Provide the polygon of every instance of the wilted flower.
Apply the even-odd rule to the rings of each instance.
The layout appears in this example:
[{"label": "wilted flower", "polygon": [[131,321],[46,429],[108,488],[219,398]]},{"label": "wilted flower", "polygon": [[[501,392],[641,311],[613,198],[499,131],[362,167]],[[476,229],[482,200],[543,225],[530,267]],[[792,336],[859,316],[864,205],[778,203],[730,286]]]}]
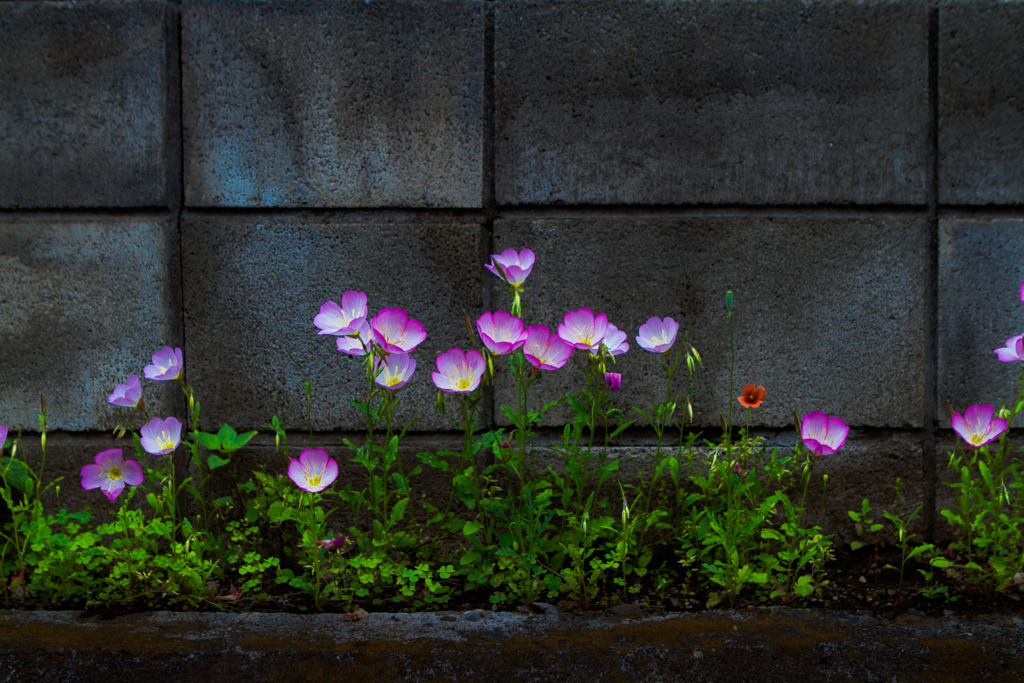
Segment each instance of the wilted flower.
[{"label": "wilted flower", "polygon": [[359,356],[365,355],[373,339],[372,329],[368,321],[363,319],[352,333],[338,338],[336,343],[338,351],[352,355]]},{"label": "wilted flower", "polygon": [[433,382],[441,391],[459,393],[468,393],[474,391],[479,385],[487,365],[480,353],[475,350],[464,351],[458,348],[453,348],[439,355],[436,360],[437,371],[432,373]]},{"label": "wilted flower", "polygon": [[818,411],[803,415],[801,426],[801,438],[806,446],[819,457],[835,453],[844,445],[850,429],[841,418],[836,417],[830,418],[823,412]]},{"label": "wilted flower", "polygon": [[596,351],[604,339],[608,326],[608,320],[606,315],[602,313],[595,315],[592,309],[585,307],[580,309],[566,313],[563,322],[558,327],[558,336],[575,348],[591,351]]},{"label": "wilted flower", "polygon": [[128,378],[125,384],[116,384],[113,391],[108,397],[108,403],[123,407],[137,407],[142,397],[142,390],[140,380],[138,376],[134,375]]},{"label": "wilted flower", "polygon": [[660,319],[652,316],[646,323],[640,326],[636,342],[645,350],[656,353],[665,353],[671,349],[675,341],[680,326],[670,317]]},{"label": "wilted flower", "polygon": [[343,549],[347,541],[346,535],[333,538],[318,540],[317,543],[318,547],[325,550],[339,550]]},{"label": "wilted flower", "polygon": [[151,357],[152,364],[144,367],[144,376],[151,380],[174,380],[179,378],[183,369],[183,358],[181,349],[164,346]]},{"label": "wilted flower", "polygon": [[407,354],[395,353],[383,359],[379,358],[375,359],[375,384],[390,390],[396,390],[402,387],[411,379],[416,367],[416,361]]},{"label": "wilted flower", "polygon": [[356,332],[361,322],[365,320],[368,314],[367,309],[367,297],[365,293],[354,291],[346,291],[342,297],[342,305],[340,306],[333,301],[327,301],[320,307],[319,312],[314,318],[313,322],[320,330],[317,334],[323,334],[343,336]]},{"label": "wilted flower", "polygon": [[302,451],[298,460],[291,459],[288,469],[288,475],[299,488],[308,492],[315,493],[322,491],[336,479],[338,474],[338,467],[336,461],[330,457],[325,449],[310,448]]},{"label": "wilted flower", "polygon": [[2,449],[7,437],[8,429],[7,425],[0,425],[0,449]]},{"label": "wilted flower", "polygon": [[512,249],[507,249],[500,254],[492,255],[490,264],[485,264],[485,268],[515,288],[519,288],[529,275],[535,262],[535,254],[529,249],[524,249],[518,253]]},{"label": "wilted flower", "polygon": [[172,452],[180,443],[181,422],[173,417],[168,417],[165,421],[155,417],[146,425],[140,428],[140,442],[145,451],[153,455],[164,455]]},{"label": "wilted flower", "polygon": [[622,377],[620,373],[606,372],[604,375],[604,380],[610,391],[620,391],[621,389]]},{"label": "wilted flower", "polygon": [[526,331],[527,337],[522,350],[528,362],[535,367],[541,370],[552,370],[559,369],[565,365],[573,351],[573,347],[556,335],[552,335],[547,327],[543,325],[529,326]]},{"label": "wilted flower", "polygon": [[386,308],[380,310],[370,323],[375,341],[388,353],[409,353],[427,337],[424,327],[419,321],[409,318],[405,310],[398,308]]},{"label": "wilted flower", "polygon": [[628,351],[629,346],[626,333],[618,329],[615,325],[608,323],[604,336],[603,343],[608,351],[613,356],[620,355]]},{"label": "wilted flower", "polygon": [[761,405],[767,393],[765,386],[750,384],[746,384],[741,388],[742,395],[738,397],[738,401],[746,408],[755,408]]},{"label": "wilted flower", "polygon": [[993,350],[997,357],[1002,362],[1008,362],[1024,360],[1024,335],[1019,335],[1006,340],[1004,347]]},{"label": "wilted flower", "polygon": [[1008,425],[1006,421],[1000,418],[994,418],[994,408],[990,405],[972,405],[962,414],[954,413],[952,419],[952,428],[966,443],[969,448],[975,449],[985,445],[996,439],[1008,429]]},{"label": "wilted flower", "polygon": [[526,341],[527,336],[521,319],[503,311],[483,313],[476,321],[476,327],[485,346],[493,355],[506,355],[518,348]]},{"label": "wilted flower", "polygon": [[126,485],[137,486],[143,482],[143,475],[142,468],[136,460],[122,460],[122,449],[116,448],[104,451],[96,455],[94,459],[95,464],[85,465],[81,471],[81,484],[84,489],[88,490],[100,488],[112,503],[117,498]]}]

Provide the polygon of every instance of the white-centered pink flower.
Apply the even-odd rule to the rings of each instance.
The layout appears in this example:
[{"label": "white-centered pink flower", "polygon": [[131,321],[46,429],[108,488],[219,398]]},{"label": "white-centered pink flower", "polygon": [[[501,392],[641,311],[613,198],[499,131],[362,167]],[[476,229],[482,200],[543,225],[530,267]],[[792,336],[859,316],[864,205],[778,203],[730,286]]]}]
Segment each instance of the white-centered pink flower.
[{"label": "white-centered pink flower", "polygon": [[954,413],[952,419],[952,428],[965,442],[968,447],[974,449],[979,448],[991,442],[1003,434],[1008,428],[1007,422],[1000,418],[994,418],[994,408],[990,405],[972,405],[962,414]]},{"label": "white-centered pink flower", "polygon": [[340,337],[336,340],[337,351],[351,355],[360,356],[364,356],[367,352],[373,340],[372,328],[367,320],[363,319],[359,324],[356,330],[348,335]]},{"label": "white-centered pink flower", "polygon": [[343,336],[356,332],[360,323],[367,318],[367,297],[365,293],[351,290],[345,292],[342,297],[342,306],[332,301],[327,301],[320,307],[319,312],[314,318],[313,322],[320,330],[318,335],[332,335]]},{"label": "white-centered pink flower", "polygon": [[596,351],[604,339],[608,324],[607,316],[602,313],[595,314],[588,306],[575,311],[567,312],[564,317],[563,322],[559,324],[557,332],[559,337],[575,348],[590,351]]},{"label": "white-centered pink flower", "polygon": [[517,253],[514,249],[507,249],[500,254],[491,255],[491,263],[484,265],[488,270],[515,288],[520,288],[532,270],[535,262],[535,253],[529,249],[524,249]]},{"label": "white-centered pink flower", "polygon": [[318,493],[334,482],[338,475],[338,466],[335,460],[329,457],[327,450],[313,448],[303,450],[298,460],[292,459],[289,464],[288,475],[299,488],[307,492]]},{"label": "white-centered pink flower", "polygon": [[571,356],[574,348],[556,335],[551,334],[550,329],[543,325],[538,325],[527,328],[527,337],[522,350],[528,362],[535,367],[541,370],[554,370],[562,368]]},{"label": "white-centered pink flower", "polygon": [[180,442],[182,423],[174,417],[169,417],[165,420],[155,417],[146,425],[140,428],[140,442],[145,451],[153,455],[165,455],[176,449]]},{"label": "white-centered pink flower", "polygon": [[183,357],[181,349],[164,346],[151,357],[152,364],[144,367],[144,375],[147,379],[160,381],[167,380],[175,380],[179,378],[183,370]]},{"label": "white-centered pink flower", "polygon": [[485,346],[493,355],[507,355],[521,346],[525,342],[527,337],[522,320],[503,311],[493,312],[485,312],[476,320],[476,327]]},{"label": "white-centered pink flower", "polygon": [[614,356],[623,354],[629,350],[629,346],[626,333],[618,329],[615,325],[608,323],[604,337],[603,343],[610,354]]},{"label": "white-centered pink flower", "polygon": [[374,339],[376,343],[389,353],[408,353],[415,349],[427,336],[423,326],[419,321],[409,318],[405,310],[398,308],[383,308],[370,321]]},{"label": "white-centered pink flower", "polygon": [[81,484],[83,489],[90,490],[98,488],[106,495],[111,502],[115,501],[125,486],[139,486],[143,481],[143,472],[139,463],[134,460],[123,460],[123,454],[120,448],[105,450],[94,457],[94,464],[84,466],[81,471]]},{"label": "white-centered pink flower", "polygon": [[830,418],[823,412],[818,411],[804,415],[801,422],[801,439],[807,447],[819,457],[835,453],[844,445],[850,429],[841,418],[835,417]]},{"label": "white-centered pink flower", "polygon": [[679,326],[671,317],[660,319],[652,316],[646,323],[640,326],[636,341],[643,349],[655,353],[664,353],[671,349],[677,337]]},{"label": "white-centered pink flower", "polygon": [[1006,340],[1004,347],[993,350],[996,355],[999,361],[1003,362],[1024,361],[1024,335],[1019,335]]},{"label": "white-centered pink flower", "polygon": [[411,379],[416,367],[416,361],[407,354],[394,353],[382,359],[375,358],[375,383],[384,388],[392,390],[400,389]]},{"label": "white-centered pink flower", "polygon": [[435,385],[442,391],[456,393],[468,393],[474,391],[479,385],[486,368],[486,363],[480,352],[473,350],[464,351],[458,348],[452,348],[437,356],[436,363],[437,371],[432,373],[432,379]]},{"label": "white-centered pink flower", "polygon": [[610,391],[621,391],[622,377],[620,373],[606,372],[604,376],[604,380]]},{"label": "white-centered pink flower", "polygon": [[128,377],[125,384],[116,384],[113,391],[108,397],[108,403],[122,407],[137,407],[142,397],[142,390],[139,376],[135,375]]}]

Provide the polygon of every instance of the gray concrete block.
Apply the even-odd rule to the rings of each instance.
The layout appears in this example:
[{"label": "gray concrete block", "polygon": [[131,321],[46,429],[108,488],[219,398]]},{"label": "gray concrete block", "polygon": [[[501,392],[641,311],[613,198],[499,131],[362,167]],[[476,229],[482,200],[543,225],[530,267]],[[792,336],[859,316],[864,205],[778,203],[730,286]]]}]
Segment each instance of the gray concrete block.
[{"label": "gray concrete block", "polygon": [[179,159],[176,11],[168,3],[143,0],[128,2],[0,2],[0,44],[4,45],[0,73],[0,207],[11,208],[167,206],[178,193]]},{"label": "gray concrete block", "polygon": [[801,2],[797,0],[692,2],[501,0],[495,9],[496,186],[499,202],[516,204],[557,202],[611,204],[708,203],[919,203],[924,201],[927,152],[927,10],[925,2]]},{"label": "gray concrete block", "polygon": [[[925,354],[926,228],[923,220],[909,217],[841,218],[600,218],[549,220],[498,220],[495,249],[531,247],[538,259],[526,284],[527,323],[548,325],[554,332],[564,313],[585,306],[607,314],[611,322],[628,333],[631,347],[613,368],[623,376],[621,393],[613,394],[615,405],[627,411],[665,400],[665,379],[659,356],[640,349],[634,339],[640,325],[652,316],[673,316],[703,357],[704,367],[695,378],[694,406],[698,424],[715,426],[731,404],[736,425],[747,419],[736,398],[743,383],[763,384],[769,392],[763,406],[751,411],[751,424],[783,427],[792,424],[791,412],[822,410],[853,425],[921,427],[924,408]],[[530,390],[531,406],[584,388],[584,361],[579,351],[565,368],[545,374]],[[735,387],[729,392],[730,349],[724,293],[734,291]],[[505,373],[498,387],[497,401],[514,406],[515,392]],[[686,393],[686,368],[680,365],[674,383],[674,394]],[[492,306],[508,309],[508,296],[496,287]]]},{"label": "gray concrete block", "polygon": [[1019,362],[1000,363],[993,352],[1009,338],[1024,332],[1024,308],[1018,295],[1024,277],[1024,219],[997,219],[963,218],[940,220],[937,397],[936,413],[941,425],[948,427],[950,418],[947,402],[959,413],[976,402],[998,406],[1003,402],[1012,403],[1017,393],[1017,376],[1024,368]]},{"label": "gray concrete block", "polygon": [[[0,392],[0,423],[38,431],[39,393],[46,395],[50,429],[81,431],[113,428],[117,423],[117,409],[105,402],[115,384],[123,383],[129,375],[141,374],[154,352],[165,345],[181,346],[177,229],[165,219],[79,218],[4,217],[0,221]],[[152,414],[170,415],[181,392],[172,383],[143,381],[143,396]]]},{"label": "gray concrete block", "polygon": [[939,9],[939,120],[938,125],[939,199],[944,203],[973,204],[1006,204],[1024,202],[1024,55],[1024,3],[1018,1],[945,1]]},{"label": "gray concrete block", "polygon": [[435,354],[467,343],[462,311],[474,317],[479,314],[482,266],[479,259],[480,225],[469,220],[413,219],[383,222],[373,218],[229,217],[186,214],[183,219],[183,262],[187,336],[186,361],[194,370],[189,376],[201,403],[203,428],[216,428],[225,421],[242,430],[266,425],[275,413],[296,431],[306,428],[306,401],[302,382],[310,378],[313,386],[312,422],[315,430],[364,430],[366,419],[349,404],[367,385],[362,359],[337,352],[333,335],[318,335],[312,320],[326,300],[339,302],[347,289],[366,292],[371,316],[384,307],[401,307],[423,324],[429,337],[412,353],[418,364],[412,382],[401,390],[401,402],[395,417],[397,427],[423,417],[414,429],[447,429],[451,422],[433,416],[436,391],[431,380]]},{"label": "gray concrete block", "polygon": [[482,192],[483,31],[481,3],[475,0],[388,2],[231,2],[185,0],[183,18],[183,71],[186,204],[193,206],[355,206],[480,207]]}]

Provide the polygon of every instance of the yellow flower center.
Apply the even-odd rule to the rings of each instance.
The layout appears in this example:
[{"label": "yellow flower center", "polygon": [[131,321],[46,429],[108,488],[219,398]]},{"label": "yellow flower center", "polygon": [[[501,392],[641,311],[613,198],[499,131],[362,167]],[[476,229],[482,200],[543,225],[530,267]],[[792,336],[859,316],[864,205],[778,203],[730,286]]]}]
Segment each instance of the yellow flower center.
[{"label": "yellow flower center", "polygon": [[457,389],[461,391],[469,389],[471,383],[469,378],[463,377],[457,380],[456,385]]},{"label": "yellow flower center", "polygon": [[321,477],[319,474],[308,474],[308,472],[305,476],[308,485],[312,487],[316,487],[320,485]]},{"label": "yellow flower center", "polygon": [[390,387],[400,383],[401,382],[401,378],[397,376],[391,375],[386,380],[387,385]]},{"label": "yellow flower center", "polygon": [[172,439],[168,435],[164,435],[160,444],[161,450],[168,449],[174,449],[175,445]]},{"label": "yellow flower center", "polygon": [[107,471],[107,478],[113,481],[121,480],[122,476],[121,468],[117,466],[111,466]]},{"label": "yellow flower center", "polygon": [[980,445],[984,440],[984,435],[979,433],[975,433],[971,435],[971,443],[975,445]]}]

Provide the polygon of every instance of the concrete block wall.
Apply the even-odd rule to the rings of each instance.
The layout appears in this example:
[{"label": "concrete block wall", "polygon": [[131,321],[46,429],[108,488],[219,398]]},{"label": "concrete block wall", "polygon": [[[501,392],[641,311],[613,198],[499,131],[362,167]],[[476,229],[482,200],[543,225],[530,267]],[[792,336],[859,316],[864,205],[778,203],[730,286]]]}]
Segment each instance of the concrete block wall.
[{"label": "concrete block wall", "polygon": [[[851,447],[832,463],[836,524],[866,494],[886,504],[896,475],[931,525],[949,438],[947,407],[1012,399],[1018,367],[996,362],[990,351],[1024,328],[1017,291],[1024,274],[1024,1],[592,0],[182,0],[126,0],[117,2],[0,2],[0,394],[0,422],[33,431],[41,391],[64,452],[53,456],[73,475],[83,452],[111,447],[116,415],[105,396],[164,344],[184,347],[187,376],[202,404],[201,427],[258,428],[276,414],[299,433],[305,425],[304,379],[314,382],[312,421],[317,440],[334,448],[363,424],[348,400],[362,380],[358,361],[337,353],[311,324],[320,304],[352,288],[368,292],[370,309],[399,306],[424,323],[429,334],[399,414],[427,439],[448,434],[451,424],[433,414],[433,355],[467,342],[462,316],[508,307],[507,295],[481,264],[508,246],[538,253],[527,295],[527,320],[554,328],[566,311],[590,305],[629,333],[632,350],[618,361],[624,388],[616,404],[648,406],[665,391],[658,361],[631,340],[647,317],[673,315],[705,358],[693,394],[697,424],[713,431],[728,406],[729,347],[722,295],[735,291],[736,383],[764,383],[770,394],[750,421],[777,443],[792,443],[791,411],[823,410],[852,424]],[[583,373],[573,366],[545,377],[530,393],[538,403],[579,387]],[[182,412],[174,387],[145,383],[147,405],[157,413]],[[488,396],[488,413],[515,395],[504,377]],[[652,436],[640,426],[624,439],[640,460]],[[554,411],[547,424],[556,428],[567,413]],[[253,450],[270,456],[266,437]]]}]

